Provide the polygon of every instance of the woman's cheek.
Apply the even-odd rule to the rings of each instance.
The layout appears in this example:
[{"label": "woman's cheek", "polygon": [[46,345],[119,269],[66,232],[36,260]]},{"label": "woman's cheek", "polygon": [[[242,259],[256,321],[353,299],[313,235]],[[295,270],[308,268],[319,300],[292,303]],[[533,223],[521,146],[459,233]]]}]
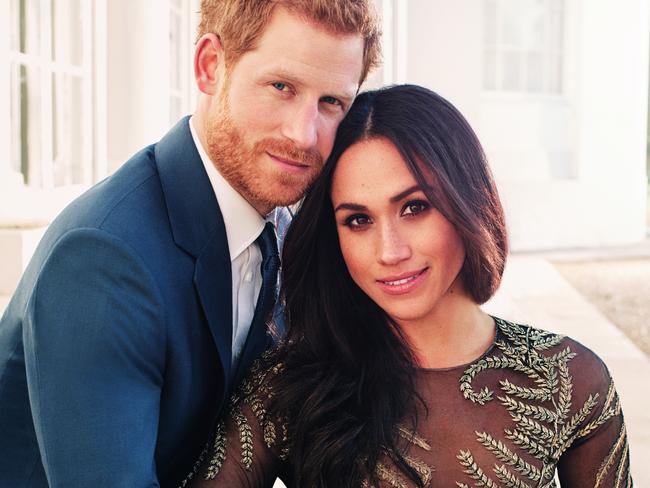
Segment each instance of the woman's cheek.
[{"label": "woman's cheek", "polygon": [[369,266],[367,253],[368,249],[360,243],[356,245],[351,245],[348,247],[342,248],[343,257],[349,272],[353,280],[359,287],[365,291],[366,287],[364,284],[367,280],[369,271]]}]

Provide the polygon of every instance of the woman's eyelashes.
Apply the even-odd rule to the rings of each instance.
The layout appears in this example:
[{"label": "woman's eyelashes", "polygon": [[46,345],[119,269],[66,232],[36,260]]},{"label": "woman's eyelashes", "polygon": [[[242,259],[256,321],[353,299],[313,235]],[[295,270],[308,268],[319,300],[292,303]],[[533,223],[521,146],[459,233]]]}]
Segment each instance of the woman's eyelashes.
[{"label": "woman's eyelashes", "polygon": [[402,208],[401,215],[406,216],[414,216],[426,211],[431,208],[431,204],[425,200],[411,200],[406,203]]},{"label": "woman's eyelashes", "polygon": [[[407,218],[414,218],[432,208],[432,206],[427,200],[412,200],[405,203],[400,210],[400,216]],[[371,217],[366,214],[358,213],[350,215],[343,220],[342,224],[347,227],[354,230],[359,230],[373,223]]]},{"label": "woman's eyelashes", "polygon": [[354,214],[345,218],[343,225],[352,229],[358,229],[371,223],[370,219],[367,215],[363,214]]}]

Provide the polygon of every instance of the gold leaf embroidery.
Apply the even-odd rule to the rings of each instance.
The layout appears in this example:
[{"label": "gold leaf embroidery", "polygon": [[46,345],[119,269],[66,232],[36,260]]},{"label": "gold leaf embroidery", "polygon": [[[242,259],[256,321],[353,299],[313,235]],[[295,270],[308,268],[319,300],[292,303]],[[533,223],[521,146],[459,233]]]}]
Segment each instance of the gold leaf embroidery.
[{"label": "gold leaf embroidery", "polygon": [[408,456],[404,456],[406,463],[417,472],[425,486],[429,484],[431,481],[434,468],[430,466],[424,462],[416,458]]},{"label": "gold leaf embroidery", "polygon": [[226,458],[226,442],[225,425],[223,421],[218,425],[215,435],[215,438],[213,448],[213,456],[210,460],[205,477],[206,480],[214,479],[220,470]]},{"label": "gold leaf embroidery", "polygon": [[490,488],[499,488],[498,484],[488,477],[482,469],[476,464],[470,451],[464,451],[462,449],[457,457],[462,465],[466,468],[464,472],[468,474],[471,478],[475,480],[479,486]]},{"label": "gold leaf embroidery", "polygon": [[513,466],[518,472],[527,477],[531,481],[536,482],[541,479],[541,473],[539,469],[523,460],[515,453],[510,450],[503,442],[495,440],[489,434],[476,432],[478,441],[480,442],[501,461]]},{"label": "gold leaf embroidery", "polygon": [[413,444],[427,451],[431,451],[431,447],[427,441],[427,440],[417,434],[417,432],[412,432],[402,426],[399,426],[398,429],[401,436],[402,437]]},{"label": "gold leaf embroidery", "polygon": [[378,463],[376,469],[377,474],[379,478],[385,481],[395,488],[408,488],[406,481],[394,470],[388,467],[382,463]]},{"label": "gold leaf embroidery", "polygon": [[597,474],[594,488],[598,488],[601,487],[608,473],[615,461],[618,453],[626,443],[626,428],[624,424],[620,431],[616,442],[612,448],[608,456],[602,462]]},{"label": "gold leaf embroidery", "polygon": [[502,483],[508,488],[532,488],[532,486],[522,481],[518,478],[503,465],[499,466],[495,466],[494,470],[497,476]]},{"label": "gold leaf embroidery", "polygon": [[241,462],[243,467],[248,470],[251,468],[253,459],[253,435],[252,430],[245,415],[243,413],[239,407],[237,407],[234,412],[234,419],[239,431],[239,437],[241,445]]},{"label": "gold leaf embroidery", "polygon": [[[483,371],[490,369],[510,369],[525,375],[537,386],[520,386],[507,379],[498,382],[503,394],[496,397],[510,414],[516,428],[504,428],[505,437],[519,448],[531,455],[542,464],[539,468],[525,461],[503,443],[485,432],[477,432],[477,440],[505,465],[495,465],[494,470],[500,482],[508,487],[555,486],[553,477],[558,460],[577,438],[586,436],[614,416],[620,414],[620,404],[612,383],[598,418],[584,425],[598,404],[599,394],[590,395],[571,417],[573,401],[573,380],[567,364],[577,355],[568,347],[546,357],[543,352],[561,344],[564,337],[495,318],[498,329],[507,340],[495,340],[496,348],[502,354],[482,358],[467,368],[460,379],[460,390],[465,398],[479,405],[483,405],[493,400],[494,394],[487,386],[476,392],[472,386],[474,379]],[[458,458],[466,473],[481,486],[489,486],[494,483],[476,463],[470,451],[461,450]],[[621,461],[617,468],[617,479],[622,483],[629,478],[629,470],[623,466],[627,458],[626,454],[620,457]],[[614,458],[605,460],[601,468],[603,478],[614,462]],[[510,471],[506,465],[513,467],[515,471]],[[457,486],[467,486],[457,481]]]}]

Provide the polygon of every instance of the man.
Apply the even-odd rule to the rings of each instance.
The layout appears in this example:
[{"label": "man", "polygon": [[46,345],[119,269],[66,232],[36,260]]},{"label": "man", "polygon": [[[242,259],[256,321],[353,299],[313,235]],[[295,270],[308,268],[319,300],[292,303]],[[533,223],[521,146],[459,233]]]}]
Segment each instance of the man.
[{"label": "man", "polygon": [[0,487],[130,487],[175,486],[187,474],[200,453],[223,403],[243,370],[268,344],[264,318],[273,301],[276,266],[265,263],[277,261],[265,217],[275,206],[295,203],[314,179],[331,150],[335,132],[378,53],[378,34],[368,0],[203,0],[194,66],[200,97],[193,118],[180,121],[160,142],[139,152],[116,173],[78,199],[57,218],[44,237],[0,323]]}]

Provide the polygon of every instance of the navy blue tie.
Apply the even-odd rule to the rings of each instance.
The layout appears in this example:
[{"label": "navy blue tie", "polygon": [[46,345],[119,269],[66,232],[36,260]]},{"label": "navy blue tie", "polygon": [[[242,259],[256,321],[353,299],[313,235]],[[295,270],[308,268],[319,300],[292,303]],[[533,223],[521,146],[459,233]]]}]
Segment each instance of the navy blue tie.
[{"label": "navy blue tie", "polygon": [[252,323],[254,327],[259,320],[266,322],[275,302],[277,295],[277,278],[280,262],[277,244],[277,239],[272,222],[267,222],[263,231],[256,241],[260,248],[262,256],[261,271],[262,279],[262,283]]},{"label": "navy blue tie", "polygon": [[277,278],[280,261],[278,253],[277,242],[273,224],[268,221],[263,231],[256,241],[260,248],[262,255],[261,271],[262,277],[262,283],[249,332],[237,365],[234,369],[234,374],[233,378],[234,384],[238,384],[241,380],[250,363],[256,358],[270,345],[267,325],[267,321],[271,318],[271,314],[277,295]]}]

